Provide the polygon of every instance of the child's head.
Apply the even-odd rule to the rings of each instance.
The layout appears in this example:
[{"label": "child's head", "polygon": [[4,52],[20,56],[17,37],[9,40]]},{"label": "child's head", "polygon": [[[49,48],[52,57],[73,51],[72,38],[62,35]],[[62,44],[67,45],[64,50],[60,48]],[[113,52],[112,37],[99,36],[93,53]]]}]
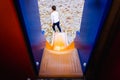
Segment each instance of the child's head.
[{"label": "child's head", "polygon": [[52,7],[53,12],[54,11],[56,10],[56,6],[54,4]]}]

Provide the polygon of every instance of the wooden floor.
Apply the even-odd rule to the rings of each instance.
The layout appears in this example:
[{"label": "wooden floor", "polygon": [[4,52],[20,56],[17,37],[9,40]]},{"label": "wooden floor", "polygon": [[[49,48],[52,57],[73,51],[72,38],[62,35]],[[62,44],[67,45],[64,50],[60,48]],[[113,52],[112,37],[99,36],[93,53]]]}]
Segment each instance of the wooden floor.
[{"label": "wooden floor", "polygon": [[77,78],[78,77],[82,77],[83,75],[80,62],[80,59],[79,59],[77,50],[75,48],[73,49],[68,50],[64,51],[58,51],[50,50],[46,48],[45,47],[44,51],[41,64],[39,73],[39,77],[73,77]]}]

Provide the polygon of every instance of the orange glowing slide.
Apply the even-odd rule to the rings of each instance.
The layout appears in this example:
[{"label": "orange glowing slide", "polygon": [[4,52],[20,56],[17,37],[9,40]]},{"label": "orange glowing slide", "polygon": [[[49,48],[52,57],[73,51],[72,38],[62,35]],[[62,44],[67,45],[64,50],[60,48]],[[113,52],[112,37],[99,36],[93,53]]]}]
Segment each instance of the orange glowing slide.
[{"label": "orange glowing slide", "polygon": [[46,43],[46,49],[45,47],[44,51],[40,67],[39,74],[40,77],[76,77],[74,78],[78,77],[82,77],[83,75],[80,62],[80,58],[79,60],[77,49],[74,46],[74,42],[72,42],[69,46],[67,42],[67,37],[65,33],[55,33],[54,36],[53,40],[53,44],[52,45],[47,42]]},{"label": "orange glowing slide", "polygon": [[54,36],[53,35],[53,39],[52,43],[53,41],[52,45],[48,42],[46,40],[46,48],[52,50],[59,51],[63,51],[71,49],[72,49],[76,48],[74,46],[74,42],[72,42],[72,43],[68,45],[67,38],[67,37],[66,33],[57,33],[53,34]]}]

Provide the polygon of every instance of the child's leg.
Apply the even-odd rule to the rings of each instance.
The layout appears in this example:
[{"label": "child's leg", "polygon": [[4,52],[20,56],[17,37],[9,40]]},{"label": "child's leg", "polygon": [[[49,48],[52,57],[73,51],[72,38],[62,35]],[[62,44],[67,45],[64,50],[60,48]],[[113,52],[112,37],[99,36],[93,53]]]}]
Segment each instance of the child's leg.
[{"label": "child's leg", "polygon": [[57,24],[56,24],[60,32],[61,32],[60,23],[59,21]]},{"label": "child's leg", "polygon": [[54,23],[52,27],[55,32],[56,32],[55,28],[55,24]]}]

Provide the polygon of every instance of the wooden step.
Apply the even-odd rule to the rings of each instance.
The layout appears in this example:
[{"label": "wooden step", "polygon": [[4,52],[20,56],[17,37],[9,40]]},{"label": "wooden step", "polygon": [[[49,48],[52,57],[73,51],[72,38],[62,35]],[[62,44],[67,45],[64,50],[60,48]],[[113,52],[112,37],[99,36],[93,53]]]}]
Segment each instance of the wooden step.
[{"label": "wooden step", "polygon": [[73,49],[68,50],[64,51],[58,51],[50,50],[46,48],[45,47],[42,59],[40,68],[39,72],[39,76],[42,77],[82,77],[83,75],[83,73],[81,67],[80,61],[79,59],[77,50],[75,48]]}]

